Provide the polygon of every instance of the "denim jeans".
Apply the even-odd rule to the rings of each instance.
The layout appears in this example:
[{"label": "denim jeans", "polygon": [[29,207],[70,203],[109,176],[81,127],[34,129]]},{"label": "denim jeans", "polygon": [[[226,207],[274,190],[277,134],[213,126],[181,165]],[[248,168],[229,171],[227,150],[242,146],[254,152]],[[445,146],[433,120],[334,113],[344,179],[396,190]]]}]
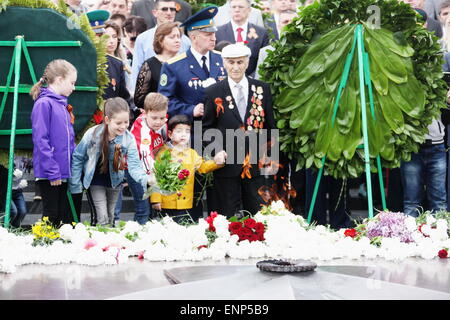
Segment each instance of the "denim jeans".
[{"label": "denim jeans", "polygon": [[150,211],[149,199],[142,200],[143,194],[144,196],[144,191],[142,186],[139,182],[134,181],[127,171],[125,171],[125,177],[128,183],[129,188],[133,196],[135,207],[136,212],[134,217],[134,221],[137,221],[140,225],[145,224],[149,221]]},{"label": "denim jeans", "polygon": [[411,154],[411,161],[407,162],[402,162],[401,167],[403,190],[404,188],[404,213],[416,217],[419,215],[418,208],[421,206],[424,193],[428,201],[429,209],[434,211],[448,208],[447,207],[446,178],[446,152],[444,144],[434,145],[420,148],[419,152]]},{"label": "denim jeans", "polygon": [[15,227],[16,228],[20,227],[22,221],[27,213],[26,203],[24,197],[23,193],[21,189],[17,189],[19,190],[14,190],[12,191],[12,195],[10,207],[10,216],[11,226]]},{"label": "denim jeans", "polygon": [[117,201],[114,213],[114,219],[115,221],[120,220],[120,214],[122,210],[123,191],[123,184],[119,187],[120,189],[119,196]]},{"label": "denim jeans", "polygon": [[96,225],[109,225],[113,226],[114,222],[114,212],[119,194],[120,188],[113,188],[97,185],[90,185],[89,189],[95,212],[96,221],[95,222]]}]

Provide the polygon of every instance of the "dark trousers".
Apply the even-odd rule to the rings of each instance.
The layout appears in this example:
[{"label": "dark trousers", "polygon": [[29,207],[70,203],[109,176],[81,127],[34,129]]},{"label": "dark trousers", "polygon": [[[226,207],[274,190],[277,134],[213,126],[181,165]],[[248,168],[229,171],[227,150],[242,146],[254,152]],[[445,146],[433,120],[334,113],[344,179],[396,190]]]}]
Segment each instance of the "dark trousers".
[{"label": "dark trousers", "polygon": [[[348,187],[343,188],[343,180],[338,180],[328,176],[322,176],[319,187],[312,215],[311,222],[315,221],[320,225],[329,225],[334,229],[346,228],[353,225],[349,216],[348,203]],[[308,216],[317,177],[317,173],[307,168],[306,173],[306,203],[305,205],[306,217]],[[328,215],[330,219],[326,219]]]},{"label": "dark trousers", "polygon": [[41,192],[43,208],[43,217],[48,217],[50,222],[55,226],[60,226],[62,222],[64,224],[69,224],[73,222],[71,211],[67,196],[67,181],[58,186],[51,186],[50,181],[48,180],[40,180],[36,182],[39,186]]},{"label": "dark trousers", "polygon": [[251,213],[252,214],[256,214],[261,209],[262,205],[267,205],[261,197],[258,191],[261,187],[266,186],[270,187],[273,181],[271,178],[267,178],[264,176],[259,176],[248,179],[243,179],[239,176],[235,177],[228,177],[224,178],[220,177],[215,177],[214,182],[214,189],[216,204],[215,211],[229,218],[237,214],[242,209]]}]

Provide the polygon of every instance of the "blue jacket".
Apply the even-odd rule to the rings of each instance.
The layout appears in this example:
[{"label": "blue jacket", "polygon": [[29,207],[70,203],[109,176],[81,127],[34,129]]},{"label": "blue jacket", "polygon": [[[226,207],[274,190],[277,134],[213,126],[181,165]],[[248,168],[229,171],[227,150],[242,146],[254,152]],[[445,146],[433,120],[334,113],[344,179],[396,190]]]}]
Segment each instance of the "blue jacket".
[{"label": "blue jacket", "polygon": [[[202,83],[208,78],[206,74],[193,55],[190,48],[189,50],[175,57],[163,64],[158,91],[159,92],[169,98],[169,102],[168,113],[170,117],[179,114],[185,114],[193,121],[193,110],[196,105],[204,102],[204,87]],[[214,79],[217,82],[223,80],[227,75],[223,65],[222,59],[220,54],[210,50],[210,56],[209,77]]]},{"label": "blue jacket", "polygon": [[[104,124],[100,124],[89,129],[85,134],[73,153],[72,164],[72,177],[69,181],[69,188],[72,193],[81,193],[84,188],[89,189],[96,167],[96,165],[101,155],[101,139],[104,128]],[[109,145],[109,171],[111,179],[111,184],[113,188],[119,186],[122,182],[124,178],[124,169],[117,172],[113,171],[114,148],[116,144],[121,144],[122,148],[122,155],[127,156],[128,171],[132,178],[143,186],[145,191],[147,187],[148,176],[143,169],[138,155],[135,138],[128,130],[121,136],[117,136]],[[84,174],[83,181],[81,175]]]},{"label": "blue jacket", "polygon": [[70,178],[71,174],[71,159],[72,153],[75,148],[75,136],[73,126],[70,121],[70,115],[67,109],[67,97],[58,95],[48,88],[42,88],[39,96],[35,101],[31,115],[33,148],[33,160],[34,174],[36,178],[44,178],[53,181]]}]

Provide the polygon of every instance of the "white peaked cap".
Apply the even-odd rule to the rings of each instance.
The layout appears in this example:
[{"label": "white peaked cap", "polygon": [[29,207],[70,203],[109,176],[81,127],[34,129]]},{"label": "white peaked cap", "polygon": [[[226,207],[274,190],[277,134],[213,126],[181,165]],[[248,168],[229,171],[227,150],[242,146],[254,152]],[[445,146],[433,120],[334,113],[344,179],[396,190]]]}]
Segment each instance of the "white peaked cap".
[{"label": "white peaked cap", "polygon": [[232,58],[245,57],[245,56],[249,57],[251,56],[251,52],[250,48],[245,45],[244,43],[240,42],[241,43],[232,44],[228,45],[223,48],[221,54],[223,59],[224,58]]}]

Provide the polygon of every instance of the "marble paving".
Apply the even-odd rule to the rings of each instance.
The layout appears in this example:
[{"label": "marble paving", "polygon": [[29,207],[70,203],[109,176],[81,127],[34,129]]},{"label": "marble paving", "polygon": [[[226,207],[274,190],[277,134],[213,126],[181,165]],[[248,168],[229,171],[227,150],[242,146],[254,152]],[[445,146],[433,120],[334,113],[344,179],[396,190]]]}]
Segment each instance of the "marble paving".
[{"label": "marble paving", "polygon": [[14,274],[0,274],[0,300],[85,300],[89,299],[152,300],[218,300],[227,299],[250,300],[260,299],[271,300],[313,300],[370,300],[375,299],[400,300],[450,300],[450,259],[436,259],[429,261],[421,259],[408,259],[402,262],[379,260],[353,260],[337,259],[325,262],[317,261],[318,267],[315,271],[304,273],[278,274],[260,271],[255,263],[263,259],[240,260],[228,259],[218,262],[212,261],[190,262],[153,262],[130,259],[129,263],[109,266],[85,266],[69,264],[55,265],[29,265],[18,267]]}]

